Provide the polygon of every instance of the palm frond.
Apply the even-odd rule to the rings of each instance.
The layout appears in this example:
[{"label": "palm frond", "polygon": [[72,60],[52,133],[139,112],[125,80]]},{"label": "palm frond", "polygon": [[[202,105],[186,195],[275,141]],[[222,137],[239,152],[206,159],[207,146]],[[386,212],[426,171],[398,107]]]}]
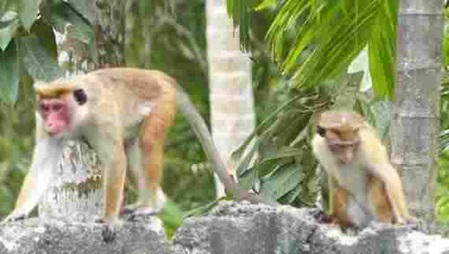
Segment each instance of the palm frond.
[{"label": "palm frond", "polygon": [[[243,50],[249,50],[250,44],[250,35],[251,21],[250,14],[255,6],[254,1],[246,0],[227,0],[227,9],[228,15],[232,18],[234,27],[239,27],[240,42]],[[261,1],[256,1],[259,2]]]},{"label": "palm frond", "polygon": [[[394,85],[395,48],[397,15],[397,1],[383,0],[368,0],[356,1],[352,0],[338,1],[310,0],[292,0],[278,1],[275,9],[271,7],[277,3],[271,0],[265,0],[258,6],[258,10],[276,9],[277,13],[267,33],[266,37],[271,49],[272,56],[284,74],[291,75],[294,87],[309,87],[317,85],[344,72],[357,55],[367,46],[369,51],[370,72],[373,79],[373,86],[374,94],[380,97],[386,96],[391,99],[393,97]],[[240,26],[242,45],[246,44],[245,40],[249,37],[250,25],[248,15],[252,10],[251,1],[235,0],[228,0],[228,11],[234,19]]]}]

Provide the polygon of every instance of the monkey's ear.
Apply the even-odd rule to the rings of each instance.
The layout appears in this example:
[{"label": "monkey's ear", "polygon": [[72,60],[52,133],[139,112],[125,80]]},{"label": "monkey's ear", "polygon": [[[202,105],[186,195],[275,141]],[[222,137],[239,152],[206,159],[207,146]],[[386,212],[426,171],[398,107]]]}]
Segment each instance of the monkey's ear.
[{"label": "monkey's ear", "polygon": [[87,95],[83,89],[77,89],[73,91],[73,95],[76,101],[79,105],[82,105],[86,103],[87,101]]},{"label": "monkey's ear", "polygon": [[325,137],[326,130],[323,128],[319,126],[315,127],[317,128],[316,130],[318,134],[322,137]]}]

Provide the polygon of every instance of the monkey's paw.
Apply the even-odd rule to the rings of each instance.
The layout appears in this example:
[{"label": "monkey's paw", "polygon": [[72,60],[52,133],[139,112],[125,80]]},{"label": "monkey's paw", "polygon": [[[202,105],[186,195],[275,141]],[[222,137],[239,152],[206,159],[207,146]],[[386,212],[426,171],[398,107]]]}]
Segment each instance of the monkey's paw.
[{"label": "monkey's paw", "polygon": [[414,218],[408,218],[405,224],[403,225],[413,230],[418,230],[422,229],[423,225],[423,221],[413,217]]},{"label": "monkey's paw", "polygon": [[28,217],[28,215],[27,213],[19,212],[13,212],[10,214],[0,222],[1,226],[2,225],[6,223],[11,222],[22,220],[23,220]]},{"label": "monkey's paw", "polygon": [[94,221],[97,223],[103,224],[102,230],[101,234],[102,234],[103,241],[106,243],[110,243],[114,241],[116,237],[117,233],[117,227],[116,223],[110,222],[105,222],[105,220],[101,218],[99,218]]},{"label": "monkey's paw", "polygon": [[409,217],[402,218],[398,221],[396,221],[396,223],[397,225],[412,229],[413,230],[418,230],[423,227],[423,222],[415,217],[411,216],[407,216]]},{"label": "monkey's paw", "polygon": [[324,223],[328,224],[333,222],[334,221],[332,216],[327,214],[322,210],[317,208],[312,211],[311,210],[311,215],[320,223]]}]

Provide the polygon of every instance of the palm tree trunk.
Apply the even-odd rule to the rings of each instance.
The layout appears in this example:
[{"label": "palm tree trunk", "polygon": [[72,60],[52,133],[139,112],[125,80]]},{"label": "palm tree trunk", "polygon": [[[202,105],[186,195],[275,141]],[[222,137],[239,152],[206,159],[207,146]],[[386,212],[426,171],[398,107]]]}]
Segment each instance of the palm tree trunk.
[{"label": "palm tree trunk", "polygon": [[[207,32],[207,53],[209,73],[210,102],[211,108],[211,125],[213,139],[222,158],[226,164],[230,165],[230,153],[240,145],[249,135],[253,130],[255,126],[255,120],[253,96],[252,90],[251,63],[249,58],[240,49],[239,36],[238,29],[234,29],[232,22],[229,18],[226,11],[226,0],[206,0]],[[225,195],[223,186],[215,174],[216,197],[221,197]]]},{"label": "palm tree trunk", "polygon": [[402,0],[400,5],[397,48],[397,77],[396,92],[392,115],[391,132],[392,161],[402,176],[406,195],[412,213],[425,223],[423,225],[425,230],[432,230],[434,218],[434,200],[437,166],[440,107],[440,91],[442,60],[442,41],[444,21],[443,10],[443,0]]},{"label": "palm tree trunk", "polygon": [[[101,209],[103,205],[102,176],[100,161],[94,152],[83,141],[68,141],[65,145],[63,155],[59,163],[58,171],[50,189],[43,199],[39,204],[39,217],[43,219],[54,218],[67,221],[91,221],[101,215]],[[119,0],[108,0],[99,5],[94,1],[88,2],[92,5],[89,9],[91,17],[89,21],[93,24],[96,34],[97,62],[90,58],[83,58],[82,56],[90,57],[87,47],[80,42],[56,33],[56,37],[58,48],[58,60],[61,66],[65,67],[67,76],[82,74],[97,68],[112,66],[119,66],[124,64],[124,15],[124,3]],[[78,47],[68,47],[64,45],[78,45]]]}]

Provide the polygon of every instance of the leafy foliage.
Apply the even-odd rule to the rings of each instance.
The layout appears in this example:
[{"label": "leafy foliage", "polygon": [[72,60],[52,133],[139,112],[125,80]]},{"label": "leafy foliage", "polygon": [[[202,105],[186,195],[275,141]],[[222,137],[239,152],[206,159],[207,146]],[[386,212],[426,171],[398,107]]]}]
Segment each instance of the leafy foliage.
[{"label": "leafy foliage", "polygon": [[31,149],[32,145],[34,124],[33,119],[35,113],[29,109],[34,107],[34,101],[29,95],[32,89],[31,83],[31,79],[27,78],[23,78],[20,83],[20,89],[18,89],[18,102],[14,104],[10,103],[0,103],[0,201],[2,205],[0,209],[0,216],[4,216],[11,211],[19,190],[31,158]]},{"label": "leafy foliage", "polygon": [[0,48],[1,50],[5,50],[11,41],[13,37],[14,33],[15,33],[19,26],[19,22],[17,17],[17,13],[10,11],[5,13],[0,18]]},{"label": "leafy foliage", "polygon": [[56,60],[52,58],[39,38],[30,36],[31,37],[22,37],[18,40],[19,44],[19,48],[23,56],[23,64],[26,70],[33,79],[38,80],[46,81],[50,81],[63,76],[64,73],[62,68],[57,64]]},{"label": "leafy foliage", "polygon": [[[331,107],[348,107],[362,113],[377,129],[381,138],[386,141],[389,124],[389,102],[380,99],[393,97],[397,1],[375,0],[354,1],[292,0],[279,1],[269,0],[227,0],[228,10],[239,30],[243,48],[252,52],[253,72],[256,101],[261,102],[256,104],[259,125],[254,133],[234,155],[239,161],[238,173],[242,184],[269,199],[300,206],[313,204],[322,177],[310,148],[310,139],[313,133],[312,119],[316,110]],[[31,147],[32,117],[29,86],[32,78],[48,80],[62,74],[55,60],[57,55],[52,28],[91,47],[95,47],[94,32],[89,15],[88,0],[50,1],[20,0],[0,0],[0,100],[18,101],[14,108],[10,106],[0,109],[0,200],[4,203],[0,215],[10,210],[29,162]],[[127,29],[126,34],[128,43],[126,49],[127,65],[160,69],[177,78],[190,94],[203,115],[208,116],[207,72],[205,68],[205,21],[203,15],[204,1],[133,0],[128,2]],[[180,213],[193,209],[189,215],[202,213],[214,205],[213,178],[199,144],[181,117],[177,117],[175,126],[170,131],[166,147],[164,187],[173,199],[162,216],[170,235],[181,222]],[[345,73],[349,64],[367,45],[369,51],[370,73],[374,82],[373,90],[380,100],[374,100],[357,90],[360,81],[356,75],[348,77]],[[443,131],[439,199],[439,214],[449,214],[448,190],[447,157],[443,149],[449,145],[449,131]],[[443,98],[442,113],[442,126],[447,130],[447,104]],[[445,63],[447,63],[447,44],[445,35]],[[206,206],[194,209],[207,202]],[[41,15],[35,15],[37,9]]]},{"label": "leafy foliage", "polygon": [[66,33],[66,36],[70,38],[74,38],[86,44],[90,44],[94,43],[94,33],[92,25],[87,22],[76,10],[71,4],[64,2],[58,2],[47,7],[50,14],[48,18],[48,23],[55,29],[61,33]]},{"label": "leafy foliage", "polygon": [[[396,31],[397,7],[397,1],[389,1],[367,0],[361,1],[347,0],[343,1],[288,0],[279,2],[275,5],[276,15],[267,33],[267,39],[274,59],[277,63],[283,74],[292,75],[293,85],[297,87],[309,87],[317,85],[329,79],[337,77],[343,72],[360,52],[368,45],[370,60],[370,71],[373,78],[373,87],[375,95],[382,97],[386,96],[393,98]],[[234,18],[235,22],[239,22],[242,39],[242,43],[247,44],[245,37],[249,34],[252,28],[247,21],[249,3],[243,4],[238,0],[228,0],[229,12]],[[265,0],[259,6],[258,10],[273,9],[274,1],[270,0]]]},{"label": "leafy foliage", "polygon": [[0,94],[0,101],[16,101],[18,93],[19,77],[19,55],[16,43],[11,43],[0,56],[0,89],[3,91]]},{"label": "leafy foliage", "polygon": [[19,17],[20,20],[23,26],[26,30],[29,30],[37,17],[39,4],[40,4],[40,0],[20,0],[22,1],[18,1]]},{"label": "leafy foliage", "polygon": [[[14,70],[9,71],[8,74],[2,75],[3,80],[2,84],[7,92],[0,96],[1,101],[15,101],[17,98],[17,92],[20,79],[29,75],[35,79],[47,81],[63,76],[63,71],[56,61],[56,49],[54,41],[54,36],[51,30],[52,25],[56,27],[59,23],[62,30],[72,28],[61,22],[58,23],[58,14],[59,6],[65,4],[58,1],[48,1],[48,6],[44,5],[46,11],[39,10],[41,1],[37,0],[29,0],[13,1],[7,0],[1,5],[0,20],[0,57],[2,60],[2,72],[6,71],[13,66]],[[85,29],[73,35],[78,38],[92,38],[94,34],[90,33],[92,30]],[[78,26],[69,30],[79,31],[79,27],[83,28],[78,21],[66,13],[68,17],[64,20]],[[87,43],[91,43],[92,40],[85,39]],[[71,10],[69,7],[64,9]],[[39,11],[42,15],[38,16]]]},{"label": "leafy foliage", "polygon": [[[442,131],[440,133],[440,154],[438,162],[439,166],[438,176],[437,197],[437,214],[440,220],[445,222],[449,222],[449,169],[449,125],[449,89],[447,77],[447,71],[443,78],[443,85],[441,93],[441,127]],[[445,38],[447,38],[447,34],[445,32]]]},{"label": "leafy foliage", "polygon": [[[6,46],[6,50],[0,52],[0,73],[6,73],[0,77],[2,88],[0,99],[9,100],[16,103],[0,108],[0,140],[2,146],[0,168],[5,178],[1,178],[0,200],[3,204],[0,215],[4,215],[11,210],[31,158],[34,122],[34,112],[29,109],[35,106],[28,103],[34,103],[34,97],[31,89],[33,80],[51,80],[63,75],[62,69],[56,62],[57,53],[53,28],[71,39],[77,40],[87,46],[96,47],[93,27],[89,19],[86,1],[47,1],[40,6],[39,14],[31,25],[23,25],[18,17],[20,9],[16,3],[6,6],[0,4],[0,8],[8,9],[11,19],[4,23],[0,23],[0,29],[7,28],[6,35],[0,34],[0,40]],[[201,147],[193,134],[181,117],[176,118],[177,125],[171,129],[166,148],[166,174],[163,185],[174,202],[169,202],[161,216],[169,235],[181,224],[182,212],[214,198],[213,187],[213,179],[210,168],[196,165],[205,160]],[[158,18],[170,18],[161,31],[156,33],[157,36],[153,44],[155,49],[154,54],[144,56],[152,60],[152,67],[161,69],[174,76],[193,94],[193,98],[203,114],[207,114],[207,102],[206,75],[192,60],[188,52],[192,52],[194,47],[200,47],[198,57],[204,57],[204,20],[193,15],[189,8],[196,9],[203,7],[201,0],[194,3],[181,2],[176,6],[179,10],[186,9],[181,15],[166,12],[158,13]],[[140,19],[144,20],[149,14],[143,10]],[[162,10],[168,11],[165,1],[161,1]],[[188,41],[182,47],[177,43]],[[130,196],[136,193],[131,187]],[[19,142],[13,142],[11,138],[17,138]],[[157,30],[161,27],[151,27],[151,29]],[[141,44],[137,47],[143,48],[146,44]],[[27,126],[19,128],[20,124]]]},{"label": "leafy foliage", "polygon": [[364,94],[359,92],[361,77],[360,73],[344,75],[339,79],[320,88],[305,88],[291,91],[292,98],[281,106],[264,120],[240,148],[233,153],[234,159],[239,162],[238,167],[238,175],[243,186],[261,194],[264,198],[298,206],[313,206],[320,189],[324,175],[317,168],[318,164],[312,152],[310,142],[314,132],[314,118],[315,112],[328,108],[339,108],[354,109],[366,117],[367,121],[378,129],[379,138],[385,140],[389,124],[389,114],[385,114],[384,110],[389,108],[389,101],[372,101]]}]

